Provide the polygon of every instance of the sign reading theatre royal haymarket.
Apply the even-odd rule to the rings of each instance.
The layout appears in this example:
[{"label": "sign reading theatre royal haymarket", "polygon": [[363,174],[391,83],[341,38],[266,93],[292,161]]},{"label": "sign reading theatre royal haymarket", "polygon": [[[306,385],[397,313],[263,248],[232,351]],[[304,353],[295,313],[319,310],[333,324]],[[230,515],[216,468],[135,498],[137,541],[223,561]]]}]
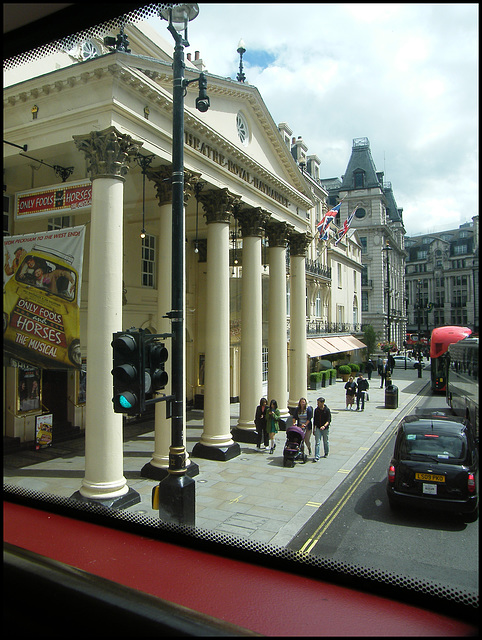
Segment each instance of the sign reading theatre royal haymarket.
[{"label": "sign reading theatre royal haymarket", "polygon": [[288,199],[277,191],[242,167],[222,154],[213,147],[202,141],[191,133],[185,132],[185,143],[193,149],[221,166],[226,168],[232,173],[251,185],[264,194],[268,196],[283,206],[288,207],[290,203]]},{"label": "sign reading theatre royal haymarket", "polygon": [[80,294],[85,226],[74,227],[19,236],[4,237],[4,289],[3,302],[4,324],[4,351],[19,360],[49,368],[81,367],[80,336]]},{"label": "sign reading theatre royal haymarket", "polygon": [[84,180],[77,182],[65,183],[19,192],[15,195],[15,218],[18,220],[48,215],[52,217],[52,215],[71,212],[78,209],[90,207],[92,202],[92,184],[90,180]]}]

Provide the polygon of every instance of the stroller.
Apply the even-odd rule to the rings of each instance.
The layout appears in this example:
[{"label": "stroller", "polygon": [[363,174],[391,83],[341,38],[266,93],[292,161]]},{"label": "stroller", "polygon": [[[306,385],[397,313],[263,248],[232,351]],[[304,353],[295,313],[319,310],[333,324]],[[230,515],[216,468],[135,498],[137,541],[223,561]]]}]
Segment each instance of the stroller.
[{"label": "stroller", "polygon": [[286,431],[286,435],[287,439],[284,447],[283,456],[283,467],[294,467],[295,461],[299,461],[304,464],[307,460],[307,457],[304,453],[304,439],[305,433],[304,429],[293,424],[292,426],[287,426]]}]

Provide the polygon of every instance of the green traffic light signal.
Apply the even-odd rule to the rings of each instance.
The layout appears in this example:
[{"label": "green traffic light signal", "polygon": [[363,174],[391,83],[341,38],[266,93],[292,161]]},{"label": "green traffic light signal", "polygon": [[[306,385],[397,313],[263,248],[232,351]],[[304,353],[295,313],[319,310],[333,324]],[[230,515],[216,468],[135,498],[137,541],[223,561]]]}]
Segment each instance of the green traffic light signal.
[{"label": "green traffic light signal", "polygon": [[144,391],[142,342],[138,331],[131,330],[114,334],[112,343],[113,351],[113,408],[115,413],[126,413],[132,416],[143,412]]}]

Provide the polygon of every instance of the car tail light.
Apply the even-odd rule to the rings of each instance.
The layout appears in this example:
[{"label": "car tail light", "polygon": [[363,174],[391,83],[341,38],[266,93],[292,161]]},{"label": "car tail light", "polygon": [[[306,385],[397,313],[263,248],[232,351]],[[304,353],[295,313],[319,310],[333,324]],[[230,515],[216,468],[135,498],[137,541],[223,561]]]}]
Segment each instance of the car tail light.
[{"label": "car tail light", "polygon": [[388,470],[388,480],[390,484],[393,484],[395,480],[395,469],[394,465],[390,465],[389,469]]},{"label": "car tail light", "polygon": [[468,483],[467,485],[469,493],[474,493],[475,491],[475,481],[474,474],[470,473],[468,475]]}]

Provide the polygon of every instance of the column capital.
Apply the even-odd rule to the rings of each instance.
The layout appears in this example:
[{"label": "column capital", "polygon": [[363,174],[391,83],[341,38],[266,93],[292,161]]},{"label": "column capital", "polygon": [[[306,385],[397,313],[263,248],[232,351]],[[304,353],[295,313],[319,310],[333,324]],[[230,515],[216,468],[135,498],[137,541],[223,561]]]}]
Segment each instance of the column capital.
[{"label": "column capital", "polygon": [[245,237],[262,237],[266,226],[270,217],[270,213],[259,207],[253,208],[239,208],[234,214],[240,224],[242,236]]},{"label": "column capital", "polygon": [[201,191],[199,195],[199,200],[201,203],[205,212],[204,214],[207,224],[214,222],[224,222],[229,224],[233,212],[233,208],[239,197],[229,192],[227,188],[219,190],[213,190]]},{"label": "column capital", "polygon": [[201,173],[195,172],[185,169],[184,172],[184,204],[186,205],[188,201],[196,192],[196,185],[203,182],[201,179]]},{"label": "column capital", "polygon": [[143,143],[132,139],[130,135],[120,133],[115,127],[111,126],[101,131],[92,131],[86,135],[74,135],[73,138],[78,150],[84,152],[89,163],[88,171],[92,180],[101,177],[123,179],[129,169],[128,164],[138,153]]},{"label": "column capital", "polygon": [[266,225],[266,234],[268,238],[270,247],[279,247],[286,248],[287,242],[289,238],[292,227],[285,222],[275,221],[277,220],[270,219]]},{"label": "column capital", "polygon": [[172,175],[172,165],[162,165],[156,168],[149,167],[146,171],[146,175],[149,180],[153,182],[156,188],[156,195],[160,206],[172,203],[172,185],[171,181]]},{"label": "column capital", "polygon": [[290,252],[290,256],[297,256],[306,257],[306,250],[312,240],[312,236],[308,232],[302,233],[291,232],[289,236]]}]

